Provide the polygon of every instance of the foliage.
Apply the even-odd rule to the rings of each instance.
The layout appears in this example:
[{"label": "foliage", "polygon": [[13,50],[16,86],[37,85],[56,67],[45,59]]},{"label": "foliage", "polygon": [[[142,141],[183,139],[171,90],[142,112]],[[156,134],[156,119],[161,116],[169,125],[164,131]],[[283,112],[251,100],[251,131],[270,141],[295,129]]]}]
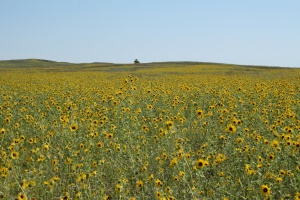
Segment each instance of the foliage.
[{"label": "foliage", "polygon": [[299,196],[300,180],[300,162],[299,158],[300,134],[299,70],[277,69],[252,69],[247,71],[240,68],[216,66],[212,67],[202,66],[175,67],[171,65],[160,68],[151,68],[131,73],[125,65],[119,73],[113,72],[117,68],[105,68],[106,72],[98,72],[78,70],[77,71],[44,73],[42,69],[33,70],[29,72],[24,69],[2,71],[0,78],[0,198],[7,199],[154,199],[232,199],[295,198]]}]

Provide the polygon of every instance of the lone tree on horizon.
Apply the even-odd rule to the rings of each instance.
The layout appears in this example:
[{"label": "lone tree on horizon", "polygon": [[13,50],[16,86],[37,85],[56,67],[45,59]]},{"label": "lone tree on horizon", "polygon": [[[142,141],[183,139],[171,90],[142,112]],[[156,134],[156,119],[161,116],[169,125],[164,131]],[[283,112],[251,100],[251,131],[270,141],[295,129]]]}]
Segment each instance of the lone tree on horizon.
[{"label": "lone tree on horizon", "polygon": [[136,64],[140,63],[141,62],[137,59],[135,59],[134,62]]}]

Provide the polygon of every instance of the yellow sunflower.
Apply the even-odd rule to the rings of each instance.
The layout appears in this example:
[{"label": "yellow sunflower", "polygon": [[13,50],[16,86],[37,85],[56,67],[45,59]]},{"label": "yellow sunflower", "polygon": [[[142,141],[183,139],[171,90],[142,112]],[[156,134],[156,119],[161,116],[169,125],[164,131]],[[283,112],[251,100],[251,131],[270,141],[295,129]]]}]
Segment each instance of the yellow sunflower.
[{"label": "yellow sunflower", "polygon": [[143,185],[143,181],[139,180],[141,181],[137,181],[136,184],[136,188],[141,188]]},{"label": "yellow sunflower", "polygon": [[27,200],[27,196],[23,193],[18,195],[18,200]]},{"label": "yellow sunflower", "polygon": [[161,187],[162,186],[162,182],[158,179],[156,179],[155,182],[155,186],[157,187]]},{"label": "yellow sunflower", "polygon": [[199,117],[203,116],[204,112],[203,110],[199,109],[196,111],[196,116]]},{"label": "yellow sunflower", "polygon": [[19,157],[19,153],[15,151],[14,150],[11,154],[11,158],[13,159],[17,159]]},{"label": "yellow sunflower", "polygon": [[78,129],[78,128],[77,124],[75,124],[73,123],[70,127],[70,131],[73,132],[77,131]]},{"label": "yellow sunflower", "polygon": [[196,162],[196,168],[201,169],[208,165],[208,161],[202,159],[198,159]]},{"label": "yellow sunflower", "polygon": [[230,124],[231,125],[228,125],[226,130],[228,131],[226,132],[235,133],[236,131],[236,127],[234,125]]},{"label": "yellow sunflower", "polygon": [[262,185],[260,188],[260,193],[265,196],[269,196],[271,192],[271,189],[266,185]]}]

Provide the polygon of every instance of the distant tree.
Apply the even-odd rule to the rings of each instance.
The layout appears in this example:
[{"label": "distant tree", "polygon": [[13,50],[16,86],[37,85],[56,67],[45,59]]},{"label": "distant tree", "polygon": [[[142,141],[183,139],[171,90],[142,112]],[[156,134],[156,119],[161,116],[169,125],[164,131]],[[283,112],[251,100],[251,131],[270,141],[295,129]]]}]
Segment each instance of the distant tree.
[{"label": "distant tree", "polygon": [[134,62],[136,64],[140,63],[141,62],[137,59],[135,59]]}]

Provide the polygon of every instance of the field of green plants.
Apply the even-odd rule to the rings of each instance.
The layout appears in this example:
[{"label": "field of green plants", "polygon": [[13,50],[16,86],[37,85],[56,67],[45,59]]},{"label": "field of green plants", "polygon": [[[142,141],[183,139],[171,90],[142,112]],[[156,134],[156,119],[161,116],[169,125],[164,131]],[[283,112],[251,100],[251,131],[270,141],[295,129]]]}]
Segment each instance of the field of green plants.
[{"label": "field of green plants", "polygon": [[38,200],[43,199],[128,199],[132,200],[153,199],[169,200],[182,199],[300,199],[300,70],[219,65],[175,64],[170,63],[166,65],[110,66],[63,67],[31,68],[0,68],[0,199]]}]

